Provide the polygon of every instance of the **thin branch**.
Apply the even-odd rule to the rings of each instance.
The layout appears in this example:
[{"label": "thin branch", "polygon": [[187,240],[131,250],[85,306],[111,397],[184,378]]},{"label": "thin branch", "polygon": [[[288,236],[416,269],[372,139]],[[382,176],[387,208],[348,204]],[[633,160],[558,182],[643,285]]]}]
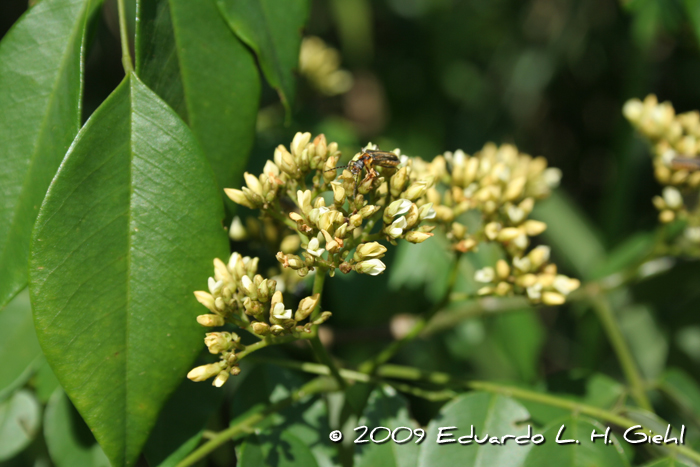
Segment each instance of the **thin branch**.
[{"label": "thin branch", "polygon": [[122,52],[122,63],[125,74],[128,75],[134,70],[132,58],[130,52],[128,29],[126,18],[125,6],[124,5],[124,0],[117,0],[118,7],[119,27]]}]

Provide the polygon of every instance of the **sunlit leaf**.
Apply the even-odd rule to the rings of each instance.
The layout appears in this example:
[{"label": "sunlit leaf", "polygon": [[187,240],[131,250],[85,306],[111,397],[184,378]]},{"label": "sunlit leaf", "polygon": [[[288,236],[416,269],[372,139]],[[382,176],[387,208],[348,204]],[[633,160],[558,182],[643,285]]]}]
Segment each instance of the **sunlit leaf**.
[{"label": "sunlit leaf", "polygon": [[49,184],[80,126],[80,103],[82,88],[81,54],[89,0],[45,0],[25,14],[0,42],[0,158],[2,165],[0,172],[0,280],[0,309],[26,285],[30,238],[33,226]]},{"label": "sunlit leaf", "polygon": [[184,377],[201,347],[202,331],[193,318],[203,311],[191,291],[204,288],[214,257],[225,257],[227,241],[221,225],[222,207],[211,170],[190,131],[171,109],[131,74],[97,110],[78,135],[47,195],[35,228],[31,264],[31,288],[37,334],[45,355],[60,382],[114,465],[131,465],[143,446],[163,404]]},{"label": "sunlit leaf", "polygon": [[[596,421],[582,417],[572,417],[555,422],[547,427],[542,433],[547,441],[543,444],[531,449],[524,464],[525,467],[539,467],[547,465],[566,467],[586,467],[590,466],[605,467],[625,467],[629,465],[621,446],[614,434],[610,430],[609,437],[610,444],[605,444],[605,438],[595,438],[595,442],[590,441],[594,429],[597,435],[605,434],[607,428]],[[564,443],[570,440],[575,440],[572,442]]]},{"label": "sunlit leaf", "polygon": [[219,188],[231,187],[241,179],[253,141],[260,90],[260,78],[253,54],[233,33],[221,16],[214,0],[139,0],[136,46],[137,72],[142,81],[167,102],[188,123],[215,171]]},{"label": "sunlit leaf", "polygon": [[[519,403],[509,398],[499,395],[484,393],[469,393],[459,397],[444,406],[437,417],[431,421],[426,431],[426,439],[420,444],[419,467],[484,467],[491,466],[510,467],[521,466],[532,444],[517,445],[511,438],[503,445],[490,443],[492,437],[500,438],[505,435],[523,436],[528,434],[528,426],[525,422],[529,417],[527,410]],[[474,429],[474,436],[480,440],[488,438],[482,445],[472,441],[470,445],[463,445],[458,442],[445,444],[437,444],[440,427],[458,427],[442,433],[442,439],[458,439],[463,436],[470,436],[472,425]],[[532,428],[531,435],[537,432]]]},{"label": "sunlit leaf", "polygon": [[[355,455],[354,466],[359,467],[385,466],[408,467],[417,466],[419,447],[415,442],[418,438],[412,435],[412,430],[418,427],[416,423],[409,418],[406,400],[390,388],[378,388],[371,394],[364,411],[363,415],[358,422],[358,426],[367,426],[367,432],[364,439],[369,442],[355,445]],[[372,431],[378,427],[385,427],[389,430],[379,429],[375,435],[375,439],[380,440],[388,437],[388,441],[383,443],[374,443],[370,438]],[[398,444],[391,440],[392,433],[400,442],[409,437],[409,442]],[[362,431],[357,431],[353,433],[356,437],[360,435]],[[399,427],[407,428],[395,431]]]},{"label": "sunlit leaf", "polygon": [[255,51],[267,81],[279,92],[281,100],[289,113],[293,99],[295,86],[293,70],[297,67],[301,40],[301,31],[305,23],[309,10],[308,0],[217,0],[221,11],[231,28],[242,41]]}]

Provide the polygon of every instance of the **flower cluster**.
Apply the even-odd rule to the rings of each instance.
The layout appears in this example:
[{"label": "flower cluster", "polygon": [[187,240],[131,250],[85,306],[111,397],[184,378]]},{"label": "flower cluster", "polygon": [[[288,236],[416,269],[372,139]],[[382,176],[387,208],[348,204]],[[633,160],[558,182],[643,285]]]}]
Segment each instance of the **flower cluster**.
[{"label": "flower cluster", "polygon": [[[227,323],[232,323],[262,339],[268,336],[274,337],[299,335],[311,332],[312,327],[323,323],[331,316],[331,312],[324,312],[317,316],[312,315],[319,302],[319,293],[303,298],[295,311],[285,306],[282,291],[277,290],[277,281],[257,275],[258,258],[242,257],[237,253],[233,253],[226,264],[218,258],[214,260],[214,277],[210,277],[208,281],[209,291],[198,291],[194,293],[198,301],[208,309],[209,313],[197,316],[198,323],[206,327],[220,327]],[[214,386],[222,386],[230,374],[237,375],[241,371],[237,364],[241,354],[246,348],[240,341],[240,337],[232,332],[211,332],[206,334],[205,343],[210,353],[220,355],[220,361],[216,363],[197,367],[188,373],[188,378],[198,382],[216,376]]]},{"label": "flower cluster", "polygon": [[340,55],[337,50],[327,45],[320,37],[311,36],[303,39],[301,46],[299,60],[299,71],[309,82],[315,88],[325,95],[331,96],[346,93],[352,86],[353,82],[352,75],[347,71],[340,68]]},{"label": "flower cluster", "polygon": [[[247,207],[260,209],[266,218],[275,220],[291,231],[282,241],[277,258],[284,268],[294,269],[302,277],[319,267],[333,275],[337,269],[345,273],[352,271],[376,276],[386,269],[381,259],[387,249],[376,240],[384,239],[393,244],[402,239],[417,244],[431,237],[434,225],[424,225],[423,221],[434,219],[436,214],[430,203],[425,202],[425,195],[436,179],[430,176],[409,178],[410,167],[365,167],[366,175],[362,178],[363,173],[354,174],[349,170],[336,170],[340,154],[335,143],[328,144],[322,134],[311,140],[310,133],[297,133],[289,149],[281,145],[275,150],[274,161],[268,160],[261,175],[244,174],[247,187],[240,189],[226,189],[226,194],[235,202]],[[398,149],[395,160],[399,160]],[[377,147],[370,145],[365,149]]]},{"label": "flower cluster", "polygon": [[633,125],[651,144],[655,177],[664,186],[661,196],[653,197],[653,204],[659,211],[659,220],[663,223],[669,223],[677,219],[686,222],[684,240],[695,245],[700,244],[700,207],[698,203],[698,194],[700,186],[700,132],[700,112],[694,111],[677,114],[670,102],[659,103],[656,96],[651,94],[642,101],[638,99],[631,99],[623,106],[623,114]]},{"label": "flower cluster", "polygon": [[528,218],[537,200],[547,197],[560,180],[561,172],[557,169],[548,167],[544,157],[533,157],[519,152],[514,146],[506,144],[499,146],[489,143],[471,157],[460,150],[445,153],[428,163],[416,157],[410,162],[411,176],[424,179],[431,177],[438,182],[426,190],[424,199],[417,202],[430,204],[435,212],[435,221],[445,229],[454,249],[462,253],[476,250],[481,242],[496,242],[502,246],[507,258],[499,261],[495,267],[488,267],[476,272],[476,281],[487,284],[478,291],[480,295],[492,295],[525,294],[533,303],[562,304],[567,294],[579,287],[579,281],[557,274],[556,265],[549,263],[549,247],[541,246],[527,252],[531,237],[538,235],[546,229],[546,224]]}]

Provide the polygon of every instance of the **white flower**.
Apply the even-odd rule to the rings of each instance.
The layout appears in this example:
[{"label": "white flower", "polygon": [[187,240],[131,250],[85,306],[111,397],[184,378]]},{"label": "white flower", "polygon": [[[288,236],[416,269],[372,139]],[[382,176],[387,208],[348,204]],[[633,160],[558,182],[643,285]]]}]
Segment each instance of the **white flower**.
[{"label": "white flower", "polygon": [[474,277],[475,281],[484,283],[488,283],[492,282],[495,277],[495,270],[491,267],[486,267],[476,271]]},{"label": "white flower", "polygon": [[320,208],[315,208],[310,211],[308,215],[309,216],[309,220],[314,224],[318,224],[319,220],[321,216],[322,215],[330,210],[328,207],[318,207]]},{"label": "white flower", "polygon": [[252,281],[247,275],[243,275],[241,279],[241,283],[243,287],[249,296],[251,296],[255,295],[256,289],[255,285]]},{"label": "white flower", "polygon": [[396,238],[402,235],[403,229],[407,227],[407,221],[405,216],[401,216],[392,223],[389,227],[387,233],[391,238]]},{"label": "white flower", "polygon": [[299,156],[309,142],[311,138],[311,133],[305,133],[297,132],[294,137],[292,142],[290,146],[291,152],[294,156]]},{"label": "white flower", "polygon": [[532,300],[539,300],[541,297],[542,285],[538,283],[531,286],[526,289],[528,297]]},{"label": "white flower", "polygon": [[513,266],[517,269],[522,272],[528,272],[531,268],[531,260],[527,256],[521,258],[515,257],[512,262]]},{"label": "white flower", "polygon": [[237,241],[241,241],[246,239],[247,233],[239,217],[235,216],[232,221],[229,231],[229,236],[232,240]]},{"label": "white flower", "polygon": [[519,235],[513,239],[513,244],[518,248],[522,250],[524,250],[528,245],[529,241],[526,235],[525,234],[521,234]]},{"label": "white flower", "polygon": [[507,214],[509,218],[513,224],[520,224],[524,219],[526,215],[525,211],[519,207],[514,205],[509,205],[507,209]]},{"label": "white flower", "polygon": [[208,281],[208,287],[212,295],[217,295],[220,291],[223,285],[223,281],[215,281],[215,279],[209,276]]},{"label": "white flower", "polygon": [[668,208],[672,209],[676,209],[681,207],[683,203],[682,197],[680,193],[677,189],[673,187],[668,186],[663,189],[663,198]]},{"label": "white flower", "polygon": [[387,207],[386,212],[388,218],[392,218],[398,215],[406,214],[410,209],[413,203],[407,199],[400,199],[393,202]]},{"label": "white flower", "polygon": [[285,309],[284,304],[280,302],[276,304],[271,313],[273,317],[279,320],[284,320],[292,318],[292,309]]},{"label": "white flower", "polygon": [[562,173],[560,169],[556,168],[547,168],[543,173],[543,177],[544,181],[549,188],[554,188],[558,186],[562,177]]},{"label": "white flower", "polygon": [[322,248],[320,248],[320,243],[318,238],[315,237],[310,240],[308,244],[307,251],[310,254],[314,256],[319,257],[323,254],[325,250]]},{"label": "white flower", "polygon": [[557,275],[552,285],[560,293],[565,296],[569,294],[573,290],[570,283],[570,279],[566,276],[562,275]]},{"label": "white flower", "polygon": [[422,222],[422,220],[427,220],[434,219],[436,216],[436,212],[433,208],[433,203],[427,203],[419,208],[419,218]]},{"label": "white flower", "polygon": [[375,276],[383,272],[386,268],[385,264],[379,259],[375,258],[357,263],[355,267],[356,272]]}]

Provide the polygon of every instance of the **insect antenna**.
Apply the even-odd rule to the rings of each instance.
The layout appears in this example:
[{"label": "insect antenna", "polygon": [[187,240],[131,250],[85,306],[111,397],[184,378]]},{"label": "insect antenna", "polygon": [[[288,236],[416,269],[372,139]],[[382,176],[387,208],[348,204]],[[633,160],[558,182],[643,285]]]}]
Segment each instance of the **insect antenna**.
[{"label": "insect antenna", "polygon": [[323,172],[327,172],[339,169],[341,169],[349,167],[349,165],[345,165],[341,166],[337,166],[331,169],[326,170]]}]

